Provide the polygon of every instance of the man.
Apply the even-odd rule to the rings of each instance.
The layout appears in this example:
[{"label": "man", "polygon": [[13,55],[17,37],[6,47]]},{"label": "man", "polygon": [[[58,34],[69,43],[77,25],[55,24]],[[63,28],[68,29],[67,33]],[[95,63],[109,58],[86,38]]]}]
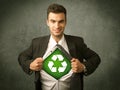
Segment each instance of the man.
[{"label": "man", "polygon": [[[19,63],[23,69],[27,74],[33,74],[31,73],[35,72],[35,80],[36,90],[83,90],[83,75],[88,75],[94,72],[95,70],[98,66],[100,62],[100,59],[98,55],[92,50],[88,48],[81,37],[78,37],[64,34],[64,30],[66,25],[67,19],[66,14],[66,10],[62,5],[56,4],[52,4],[48,7],[47,14],[47,24],[49,28],[50,32],[50,35],[33,39],[31,44],[29,48],[20,54],[18,59]],[[69,73],[67,74],[65,78],[64,77],[58,80],[56,80],[52,78],[46,73],[42,70],[43,60],[44,62],[43,57],[57,44],[58,44],[62,46],[72,57],[71,62],[71,69]]]}]

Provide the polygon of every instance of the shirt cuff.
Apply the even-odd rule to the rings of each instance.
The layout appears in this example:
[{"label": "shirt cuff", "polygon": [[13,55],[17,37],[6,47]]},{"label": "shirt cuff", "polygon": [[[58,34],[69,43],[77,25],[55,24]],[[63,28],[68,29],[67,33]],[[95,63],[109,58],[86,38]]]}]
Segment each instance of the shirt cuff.
[{"label": "shirt cuff", "polygon": [[85,65],[84,66],[84,70],[83,71],[86,76],[87,74],[87,69]]}]

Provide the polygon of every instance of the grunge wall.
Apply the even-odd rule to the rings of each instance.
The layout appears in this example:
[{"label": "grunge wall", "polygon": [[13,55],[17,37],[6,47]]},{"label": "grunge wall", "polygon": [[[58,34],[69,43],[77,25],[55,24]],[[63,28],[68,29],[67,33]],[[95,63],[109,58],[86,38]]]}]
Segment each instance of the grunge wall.
[{"label": "grunge wall", "polygon": [[73,35],[80,36],[84,38],[85,42],[88,46],[99,54],[101,58],[101,63],[100,65],[94,73],[89,76],[85,77],[84,86],[84,90],[120,90],[120,85],[119,87],[120,79],[119,80],[120,72],[120,68],[119,70],[120,64],[120,1],[118,0],[0,0],[0,90],[34,90],[34,75],[30,76],[24,73],[18,63],[17,59],[20,52],[21,52],[29,46],[33,38],[49,34],[49,31],[47,26],[46,25],[46,10],[49,4],[54,3],[56,3],[61,4],[65,6],[67,10],[67,26],[64,33]]}]

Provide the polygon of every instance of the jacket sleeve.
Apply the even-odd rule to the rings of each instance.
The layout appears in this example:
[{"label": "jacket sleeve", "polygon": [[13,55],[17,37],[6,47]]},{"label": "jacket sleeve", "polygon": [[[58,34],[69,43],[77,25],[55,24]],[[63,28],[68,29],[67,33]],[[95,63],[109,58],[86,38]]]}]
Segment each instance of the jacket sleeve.
[{"label": "jacket sleeve", "polygon": [[84,42],[82,38],[82,54],[84,55],[82,55],[85,60],[83,61],[85,62],[83,62],[86,68],[85,76],[86,74],[86,76],[94,72],[100,63],[101,61],[99,55],[95,52],[89,48],[87,46]]},{"label": "jacket sleeve", "polygon": [[31,62],[33,61],[33,40],[29,48],[24,51],[21,53],[20,54],[18,57],[18,61],[24,72],[25,72],[30,75],[31,73],[32,75],[32,72],[29,67]]}]

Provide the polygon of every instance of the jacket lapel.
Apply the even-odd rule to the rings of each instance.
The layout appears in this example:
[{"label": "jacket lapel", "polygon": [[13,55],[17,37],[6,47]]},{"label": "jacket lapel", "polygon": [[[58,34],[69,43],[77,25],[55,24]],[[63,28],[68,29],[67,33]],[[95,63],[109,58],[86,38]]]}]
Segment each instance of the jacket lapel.
[{"label": "jacket lapel", "polygon": [[65,35],[65,37],[68,47],[69,51],[71,56],[75,58],[76,56],[76,52],[75,43],[73,43],[70,37],[71,36]]},{"label": "jacket lapel", "polygon": [[[82,90],[82,86],[79,86],[82,85],[80,84],[81,83],[81,80],[80,80],[80,74],[74,73],[72,74],[71,83],[70,83],[70,90]],[[72,39],[71,36],[65,35],[65,38],[68,46],[68,49],[69,49],[70,54],[72,57],[77,58],[76,47],[75,47],[75,43],[72,42]],[[79,85],[80,84],[80,85]]]},{"label": "jacket lapel", "polygon": [[[38,56],[40,57],[44,57],[42,56],[44,55],[47,48],[50,36],[47,36],[40,38],[40,42],[38,43],[43,43],[38,45],[40,45],[39,48],[39,52]],[[39,83],[40,78],[40,74],[38,73],[41,71],[36,71],[35,74],[35,80],[36,86],[38,82],[39,86],[38,87],[40,87],[40,81]],[[35,87],[37,88],[37,86]],[[36,89],[36,90],[37,90],[38,89]]]},{"label": "jacket lapel", "polygon": [[40,44],[40,48],[39,55],[41,57],[43,57],[44,53],[45,54],[48,44],[50,36],[46,36],[44,37],[43,38],[40,43],[41,43],[43,44]]}]

